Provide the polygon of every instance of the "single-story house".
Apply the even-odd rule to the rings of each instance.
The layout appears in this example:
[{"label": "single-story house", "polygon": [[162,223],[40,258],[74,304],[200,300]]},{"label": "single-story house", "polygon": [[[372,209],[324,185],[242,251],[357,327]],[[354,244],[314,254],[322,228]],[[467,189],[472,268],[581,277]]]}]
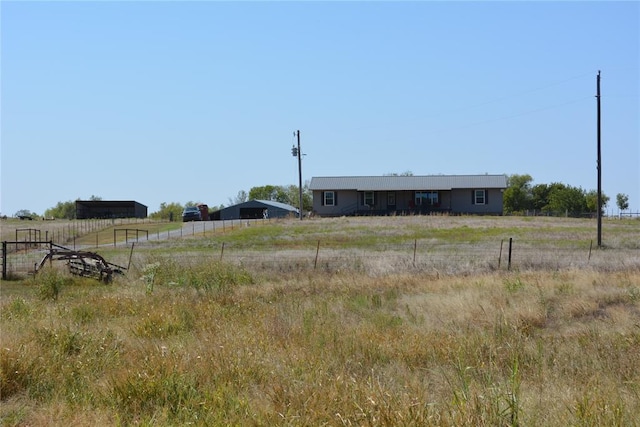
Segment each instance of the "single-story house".
[{"label": "single-story house", "polygon": [[249,201],[226,207],[217,211],[210,213],[210,219],[215,220],[248,219],[280,218],[298,215],[298,209],[288,204],[273,201],[263,200],[251,200]]},{"label": "single-story house", "polygon": [[337,177],[312,177],[309,187],[313,195],[313,214],[320,216],[381,215],[425,214],[436,213],[501,215],[503,211],[503,193],[507,186],[507,175],[488,175],[438,175],[416,176],[359,176]]},{"label": "single-story house", "polygon": [[116,201],[94,200],[83,201],[78,199],[75,203],[77,219],[108,218],[147,218],[147,206],[134,201]]}]

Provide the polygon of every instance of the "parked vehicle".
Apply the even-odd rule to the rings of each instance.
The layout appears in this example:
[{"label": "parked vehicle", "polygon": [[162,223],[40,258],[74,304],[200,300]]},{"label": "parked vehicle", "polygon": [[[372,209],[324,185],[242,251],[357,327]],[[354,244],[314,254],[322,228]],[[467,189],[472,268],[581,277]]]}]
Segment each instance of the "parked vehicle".
[{"label": "parked vehicle", "polygon": [[208,205],[204,204],[198,204],[197,206],[200,211],[202,221],[207,221],[210,219],[209,214],[209,210]]},{"label": "parked vehicle", "polygon": [[201,213],[200,209],[196,206],[190,206],[185,208],[182,214],[182,218],[183,222],[194,221],[200,221],[202,220]]}]

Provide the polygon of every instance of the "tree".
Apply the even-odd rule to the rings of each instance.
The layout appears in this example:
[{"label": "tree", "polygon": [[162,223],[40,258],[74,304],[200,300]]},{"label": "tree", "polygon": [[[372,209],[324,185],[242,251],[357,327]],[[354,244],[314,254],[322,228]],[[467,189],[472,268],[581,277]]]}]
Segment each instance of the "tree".
[{"label": "tree", "polygon": [[[596,190],[591,190],[585,194],[585,201],[587,212],[594,213],[598,212],[598,194]],[[602,211],[608,203],[610,198],[603,193],[602,194]],[[605,212],[600,212],[603,213]]]},{"label": "tree", "polygon": [[275,201],[283,203],[289,203],[288,195],[286,191],[283,186],[265,185],[267,186],[256,187],[252,187],[249,192],[248,196],[249,200],[262,200]]},{"label": "tree", "polygon": [[44,214],[45,218],[68,219],[76,219],[76,207],[74,201],[67,201],[65,202],[58,202],[55,207],[47,209]]},{"label": "tree", "polygon": [[156,220],[160,220],[177,221],[181,219],[182,212],[184,207],[178,203],[173,202],[168,204],[165,202],[161,202],[159,211],[151,213],[149,217]]},{"label": "tree", "polygon": [[550,184],[538,184],[532,187],[531,191],[532,197],[531,205],[534,210],[537,210],[542,212],[551,213],[553,210],[550,204],[550,196],[553,192],[564,190],[566,186],[561,183],[554,182]]},{"label": "tree", "polygon": [[622,193],[618,193],[616,196],[616,202],[617,206],[620,211],[624,211],[628,209],[629,207],[629,199],[628,195]]},{"label": "tree", "polygon": [[248,196],[245,190],[239,190],[234,200],[230,198],[229,199],[230,205],[233,205],[243,203],[247,201],[248,200]]},{"label": "tree", "polygon": [[507,182],[508,188],[504,191],[503,198],[503,204],[505,213],[521,212],[530,209],[532,205],[533,196],[532,195],[531,183],[533,180],[531,176],[527,174],[523,175],[517,175],[515,174],[508,177]]},{"label": "tree", "polygon": [[[299,207],[299,187],[296,185],[289,185],[285,190],[287,195],[287,199],[286,203],[292,206]],[[313,208],[312,192],[309,189],[309,183],[307,180],[303,186],[302,195],[303,211],[311,211]]]},{"label": "tree", "polygon": [[570,216],[578,216],[587,211],[586,199],[584,189],[561,184],[552,188],[549,193],[547,207],[549,211],[558,215],[566,214]]},{"label": "tree", "polygon": [[38,215],[26,209],[20,209],[22,210],[18,210],[14,215],[14,217],[19,218],[32,218]]},{"label": "tree", "polygon": [[101,201],[102,199],[103,198],[98,196],[92,195],[91,196],[89,199],[91,201]]}]

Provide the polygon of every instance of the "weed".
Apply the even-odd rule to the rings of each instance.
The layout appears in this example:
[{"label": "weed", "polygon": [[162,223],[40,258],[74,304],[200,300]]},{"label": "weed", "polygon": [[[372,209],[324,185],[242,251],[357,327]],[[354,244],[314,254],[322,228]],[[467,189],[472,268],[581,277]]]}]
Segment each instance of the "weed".
[{"label": "weed", "polygon": [[28,370],[23,361],[17,353],[8,348],[4,348],[0,350],[0,400],[6,400],[26,389],[30,381]]},{"label": "weed", "polygon": [[504,282],[505,289],[510,293],[514,293],[519,291],[524,288],[524,284],[519,277],[514,278],[516,279],[505,279]]},{"label": "weed", "polygon": [[121,419],[127,423],[138,423],[152,420],[158,416],[167,423],[173,424],[192,423],[203,417],[206,411],[206,403],[208,399],[199,390],[198,382],[193,376],[183,372],[176,372],[162,364],[158,367],[153,367],[137,372],[127,373],[111,379],[111,390],[107,396],[107,401],[113,405]]},{"label": "weed", "polygon": [[49,269],[47,268],[40,272],[32,280],[38,285],[37,289],[37,293],[40,299],[45,300],[57,300],[61,289],[65,285],[72,283],[72,278],[54,269]]},{"label": "weed", "polygon": [[32,310],[29,304],[24,298],[17,297],[12,299],[10,303],[5,305],[0,311],[0,318],[4,319],[17,320],[23,319],[27,317],[31,314]]},{"label": "weed", "polygon": [[143,280],[145,281],[147,294],[153,293],[153,288],[155,280],[156,273],[160,266],[160,262],[153,262],[155,263],[147,264],[143,269]]}]

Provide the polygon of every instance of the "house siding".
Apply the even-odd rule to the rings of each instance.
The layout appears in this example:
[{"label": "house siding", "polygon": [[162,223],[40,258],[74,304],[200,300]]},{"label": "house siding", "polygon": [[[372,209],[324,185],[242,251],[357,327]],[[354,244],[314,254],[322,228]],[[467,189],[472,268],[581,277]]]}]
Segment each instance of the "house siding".
[{"label": "house siding", "polygon": [[476,214],[484,214],[501,215],[503,212],[503,193],[501,189],[484,189],[487,194],[487,203],[480,205],[472,204],[472,196],[474,189],[456,189],[451,191],[452,203],[452,213],[465,214],[463,213]]},{"label": "house siding", "polygon": [[357,196],[357,192],[354,190],[335,191],[329,189],[325,191],[333,191],[337,196],[337,204],[333,206],[323,206],[324,199],[323,196],[324,191],[313,191],[313,210],[315,214],[322,216],[333,216],[348,215],[357,209],[357,205],[358,201]]},{"label": "house siding", "polygon": [[[506,175],[471,175],[465,176],[377,177],[330,177],[312,178],[310,187],[313,195],[313,210],[316,215],[323,216],[412,214],[449,213],[460,214],[482,214],[501,215],[503,211],[503,192],[506,187]],[[438,191],[438,201],[437,205],[414,205],[416,191]],[[325,191],[334,191],[337,199],[337,206],[323,206],[323,195]],[[486,204],[475,204],[472,195],[475,189],[486,190]],[[370,191],[374,193],[374,203],[371,207],[364,204],[364,194]],[[395,193],[395,205],[388,206],[388,193]]]}]

